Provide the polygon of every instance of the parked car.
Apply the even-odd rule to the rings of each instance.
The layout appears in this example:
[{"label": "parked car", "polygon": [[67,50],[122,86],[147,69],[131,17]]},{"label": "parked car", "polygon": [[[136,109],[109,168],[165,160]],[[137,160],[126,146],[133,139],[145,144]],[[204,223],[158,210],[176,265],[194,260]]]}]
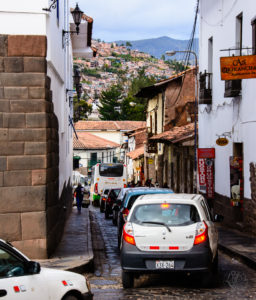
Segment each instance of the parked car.
[{"label": "parked car", "polygon": [[114,202],[116,201],[117,197],[121,190],[121,188],[113,188],[112,190],[111,188],[108,194],[107,198],[105,202],[105,217],[106,219],[110,217],[108,216],[113,214],[113,210],[112,210]]},{"label": "parked car", "polygon": [[155,194],[159,193],[164,194],[168,193],[172,193],[174,192],[170,189],[162,188],[156,188],[142,187],[127,191],[123,200],[120,210],[118,214],[118,219],[117,224],[118,228],[117,232],[118,236],[118,247],[120,247],[121,238],[122,234],[123,227],[126,221],[127,216],[135,201],[139,196],[147,194]]},{"label": "parked car", "polygon": [[112,219],[113,225],[117,225],[118,218],[118,214],[122,205],[124,197],[125,197],[125,193],[128,191],[133,190],[133,191],[137,189],[144,189],[148,187],[129,187],[127,188],[122,188],[116,200],[113,204],[112,210],[113,212]]},{"label": "parked car", "polygon": [[105,188],[101,194],[100,199],[100,212],[102,212],[102,214],[105,210],[105,205],[108,194],[110,189],[109,188]]},{"label": "parked car", "polygon": [[206,283],[210,282],[214,273],[218,270],[218,232],[212,220],[205,200],[202,195],[188,194],[176,194],[150,194],[139,197],[135,202],[127,218],[127,221],[123,229],[121,248],[122,282],[125,289],[133,286],[134,275],[149,272],[184,272],[188,273],[197,272],[202,272],[200,279]]},{"label": "parked car", "polygon": [[44,300],[48,299],[65,300],[93,299],[93,296],[91,292],[89,283],[84,276],[76,273],[46,268],[41,268],[39,263],[30,260],[23,254],[10,244],[0,239],[0,296],[7,300],[13,300],[17,299],[26,300]]}]

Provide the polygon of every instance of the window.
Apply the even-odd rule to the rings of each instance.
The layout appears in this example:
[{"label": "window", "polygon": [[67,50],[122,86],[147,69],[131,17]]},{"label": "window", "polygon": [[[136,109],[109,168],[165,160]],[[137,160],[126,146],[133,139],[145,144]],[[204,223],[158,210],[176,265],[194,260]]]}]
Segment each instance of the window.
[{"label": "window", "polygon": [[90,154],[91,158],[90,158],[93,163],[97,163],[97,153],[92,153]]},{"label": "window", "polygon": [[252,27],[252,54],[255,55],[256,55],[256,16],[252,21],[251,23]]},{"label": "window", "polygon": [[213,69],[213,37],[212,37],[208,39],[208,73],[212,73]]},{"label": "window", "polygon": [[163,204],[154,204],[140,205],[136,207],[133,213],[130,222],[137,222],[141,224],[149,222],[158,222],[166,224],[169,226],[183,226],[192,224],[201,221],[197,210],[194,205],[186,204],[169,204],[165,203]]},{"label": "window", "polygon": [[243,15],[242,13],[240,14],[236,17],[236,41],[237,55],[242,55],[242,45],[243,37],[242,33],[243,27]]},{"label": "window", "polygon": [[123,176],[123,165],[121,164],[101,164],[99,170],[100,176],[109,177],[119,177]]},{"label": "window", "polygon": [[13,255],[3,249],[0,249],[0,278],[19,276],[26,275],[26,273],[25,262],[22,261]]},{"label": "window", "polygon": [[155,123],[155,129],[154,133],[157,134],[157,111],[155,111],[154,121]]}]

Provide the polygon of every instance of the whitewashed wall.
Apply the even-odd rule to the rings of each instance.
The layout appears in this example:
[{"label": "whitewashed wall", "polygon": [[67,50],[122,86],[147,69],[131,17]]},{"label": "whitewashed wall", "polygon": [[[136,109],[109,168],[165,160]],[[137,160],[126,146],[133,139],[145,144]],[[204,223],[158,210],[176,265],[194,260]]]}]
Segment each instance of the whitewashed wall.
[{"label": "whitewashed wall", "polygon": [[64,183],[71,179],[72,169],[72,135],[71,126],[69,126],[68,116],[73,114],[70,112],[69,101],[66,101],[66,89],[72,89],[72,58],[71,43],[66,47],[62,48],[62,29],[69,30],[69,0],[63,0],[59,1],[59,19],[57,19],[56,8],[49,12],[43,11],[42,8],[48,8],[51,1],[45,0],[10,0],[8,1],[1,1],[0,8],[0,22],[1,34],[18,35],[43,35],[47,36],[47,73],[51,78],[51,88],[53,95],[54,111],[58,118],[59,122],[59,147],[60,151],[59,174],[59,194],[62,191]]},{"label": "whitewashed wall", "polygon": [[[242,80],[242,96],[234,98],[224,98],[224,82],[220,78],[220,63],[219,58],[222,56],[229,56],[229,53],[220,51],[222,49],[232,48],[236,46],[236,17],[243,12],[243,47],[252,47],[252,34],[251,21],[256,15],[256,4],[255,0],[216,0],[214,1],[200,0],[200,45],[199,68],[201,72],[208,69],[208,39],[213,37],[213,62],[212,95],[213,97],[212,106],[199,105],[199,148],[212,147],[216,149],[215,170],[215,188],[216,192],[229,197],[230,190],[229,186],[230,184],[229,157],[233,155],[233,142],[243,143],[244,159],[244,196],[251,199],[251,193],[249,177],[249,162],[256,162],[255,140],[256,124],[256,110],[255,91],[256,79],[247,79]],[[223,147],[217,146],[215,142],[218,136],[228,131],[232,135],[227,146]],[[248,54],[244,49],[243,54]]]}]

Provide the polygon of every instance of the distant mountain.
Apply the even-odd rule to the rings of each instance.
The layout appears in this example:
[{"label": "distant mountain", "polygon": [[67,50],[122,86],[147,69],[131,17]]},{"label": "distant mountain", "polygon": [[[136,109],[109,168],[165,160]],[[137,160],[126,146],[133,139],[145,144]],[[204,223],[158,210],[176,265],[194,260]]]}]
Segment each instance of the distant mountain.
[{"label": "distant mountain", "polygon": [[[119,45],[123,44],[126,45],[126,42],[130,42],[132,45],[131,49],[136,50],[138,50],[149,54],[157,58],[161,58],[161,57],[166,51],[175,50],[186,50],[189,40],[179,40],[175,39],[165,36],[162,37],[149,39],[131,41],[125,40],[114,41]],[[198,39],[194,39],[194,43],[193,48],[196,53],[198,53]],[[184,56],[184,54],[176,54],[178,55],[172,57],[172,59],[176,58],[177,60],[181,60]],[[192,55],[191,54],[191,59],[193,59]]]}]

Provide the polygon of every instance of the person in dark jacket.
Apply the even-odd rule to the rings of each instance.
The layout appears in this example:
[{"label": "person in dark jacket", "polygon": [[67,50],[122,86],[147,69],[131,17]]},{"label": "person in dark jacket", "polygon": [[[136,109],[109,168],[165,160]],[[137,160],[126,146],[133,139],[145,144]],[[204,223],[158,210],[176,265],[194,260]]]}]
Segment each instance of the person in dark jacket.
[{"label": "person in dark jacket", "polygon": [[82,183],[78,183],[78,185],[76,189],[75,188],[76,197],[76,201],[77,205],[78,213],[81,213],[81,209],[83,197],[83,188],[81,184]]}]

